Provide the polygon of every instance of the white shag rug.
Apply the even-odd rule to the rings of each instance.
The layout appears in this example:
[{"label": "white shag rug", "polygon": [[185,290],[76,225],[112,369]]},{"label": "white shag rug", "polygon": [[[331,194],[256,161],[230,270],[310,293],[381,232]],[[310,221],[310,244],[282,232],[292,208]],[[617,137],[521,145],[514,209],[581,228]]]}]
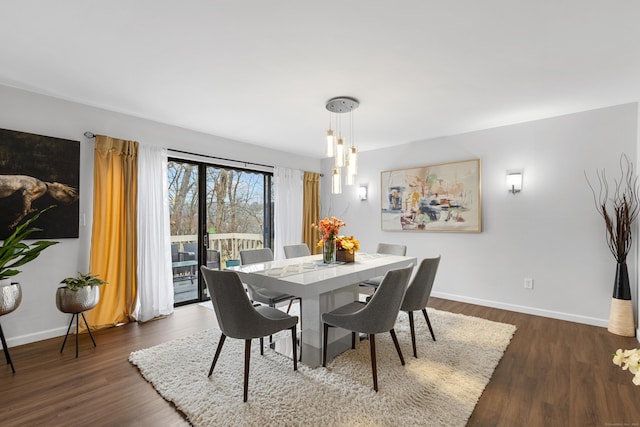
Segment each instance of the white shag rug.
[{"label": "white shag rug", "polygon": [[220,335],[218,330],[213,329],[131,353],[129,360],[166,400],[172,402],[194,426],[330,426],[399,426],[403,425],[444,426],[464,426],[516,330],[515,326],[427,308],[437,341],[433,342],[421,312],[415,312],[418,358],[413,358],[407,314],[401,312],[395,328],[406,363],[402,367],[389,333],[376,335],[379,393],[373,391],[368,340],[361,341],[355,350],[349,350],[328,363],[328,367],[312,369],[298,363],[298,371],[294,372],[291,360],[268,349],[265,342],[265,355],[260,357],[257,339],[252,347],[248,402],[242,402],[243,384],[244,341],[227,338],[212,376],[207,375]]}]

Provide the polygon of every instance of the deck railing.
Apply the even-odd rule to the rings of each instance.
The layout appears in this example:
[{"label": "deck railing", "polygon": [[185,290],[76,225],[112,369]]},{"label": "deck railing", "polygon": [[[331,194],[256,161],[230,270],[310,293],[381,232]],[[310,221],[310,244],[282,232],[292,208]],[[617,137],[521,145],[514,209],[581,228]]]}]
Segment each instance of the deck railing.
[{"label": "deck railing", "polygon": [[[239,252],[242,250],[259,248],[263,248],[263,236],[259,234],[239,233],[209,233],[209,249],[214,249],[220,252],[223,261],[231,259],[239,259]],[[197,235],[171,235],[171,243],[179,243],[179,251],[184,251],[184,245],[187,243],[197,243]]]}]

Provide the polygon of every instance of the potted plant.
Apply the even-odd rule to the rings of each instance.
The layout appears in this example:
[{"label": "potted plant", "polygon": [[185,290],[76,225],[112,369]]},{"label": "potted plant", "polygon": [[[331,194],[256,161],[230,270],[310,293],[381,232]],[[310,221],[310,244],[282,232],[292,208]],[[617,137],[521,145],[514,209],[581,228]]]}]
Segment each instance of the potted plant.
[{"label": "potted plant", "polygon": [[38,257],[43,250],[60,242],[52,241],[37,241],[30,245],[23,242],[34,232],[42,230],[36,227],[31,226],[42,214],[55,206],[49,206],[15,228],[13,232],[5,239],[0,249],[0,285],[5,284],[7,280],[21,272],[21,270],[17,270],[16,268],[26,264]]},{"label": "potted plant", "polygon": [[85,274],[79,273],[74,277],[70,277],[63,279],[60,283],[65,285],[58,288],[56,294],[56,305],[59,310],[65,313],[79,313],[95,307],[99,300],[99,286],[106,284],[107,282],[102,280],[95,275],[90,273]]},{"label": "potted plant", "polygon": [[632,164],[624,153],[620,158],[620,177],[614,180],[614,185],[609,186],[604,170],[596,172],[598,192],[587,178],[588,183],[592,191],[597,211],[604,220],[607,244],[617,263],[608,327],[609,332],[623,336],[634,336],[635,332],[629,279],[626,259],[632,245],[634,231],[631,228],[640,211],[639,183]]},{"label": "potted plant", "polygon": [[0,247],[0,315],[8,314],[17,308],[20,304],[22,295],[21,288],[19,283],[12,283],[11,278],[22,272],[16,268],[20,267],[36,259],[43,250],[59,242],[53,241],[37,241],[29,245],[23,241],[34,232],[42,230],[36,227],[32,227],[32,223],[36,221],[42,213],[54,207],[50,206],[35,215],[20,225],[16,227],[12,233],[5,239]]},{"label": "potted plant", "polygon": [[355,261],[355,252],[359,250],[359,241],[352,236],[338,236],[336,240],[337,250],[336,261],[341,262],[350,263]]}]

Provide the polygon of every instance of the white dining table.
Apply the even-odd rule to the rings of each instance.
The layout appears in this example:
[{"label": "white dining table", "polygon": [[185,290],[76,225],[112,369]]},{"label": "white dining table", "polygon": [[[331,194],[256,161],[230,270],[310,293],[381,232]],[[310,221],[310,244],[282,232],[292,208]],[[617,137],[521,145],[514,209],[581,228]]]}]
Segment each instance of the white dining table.
[{"label": "white dining table", "polygon": [[[238,272],[242,281],[253,286],[272,290],[300,297],[302,302],[300,323],[301,329],[301,362],[308,366],[316,367],[321,365],[322,351],[322,327],[321,314],[358,300],[358,284],[373,277],[384,276],[387,271],[412,265],[416,265],[417,261],[415,257],[380,254],[370,254],[357,252],[353,263],[322,264],[322,255],[317,255],[245,265],[230,268]],[[328,339],[328,357],[334,357],[351,347],[351,332],[338,328],[330,328]],[[289,353],[285,348],[284,353]]]}]

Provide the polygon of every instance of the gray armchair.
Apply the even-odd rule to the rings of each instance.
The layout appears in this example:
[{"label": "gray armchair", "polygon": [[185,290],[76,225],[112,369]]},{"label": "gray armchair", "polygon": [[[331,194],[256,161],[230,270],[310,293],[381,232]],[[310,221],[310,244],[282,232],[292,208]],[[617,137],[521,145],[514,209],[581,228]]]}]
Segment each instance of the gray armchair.
[{"label": "gray armchair", "polygon": [[433,340],[436,340],[426,309],[440,260],[440,256],[433,258],[427,258],[422,260],[414,277],[406,291],[400,310],[404,311],[408,313],[409,319],[412,343],[414,357],[417,357],[413,311],[421,310],[424,316]]},{"label": "gray armchair", "polygon": [[373,382],[373,389],[378,392],[375,341],[375,334],[386,332],[390,333],[402,365],[405,363],[394,329],[394,325],[396,321],[413,266],[390,271],[386,273],[376,292],[368,303],[356,302],[338,308],[331,312],[322,314],[323,328],[323,352],[322,365],[326,368],[328,330],[330,326],[343,328],[352,331],[352,348],[355,348],[356,332],[368,334],[370,347]]},{"label": "gray armchair", "polygon": [[[258,288],[249,284],[245,284],[249,293],[251,300],[273,307],[280,302],[289,301],[287,312],[287,314],[290,310],[293,299],[300,299],[299,297],[263,288]],[[274,260],[273,251],[269,248],[262,248],[260,249],[242,250],[240,253],[241,264],[244,265],[273,261]]]},{"label": "gray armchair", "polygon": [[[405,245],[393,244],[385,243],[379,243],[377,247],[376,253],[383,254],[406,256],[407,246]],[[378,276],[367,280],[359,284],[362,286],[377,288],[380,284],[383,278],[382,276]]]},{"label": "gray armchair", "polygon": [[288,245],[283,246],[284,251],[286,259],[307,256],[311,255],[308,245],[304,243],[300,244]]},{"label": "gray armchair", "polygon": [[208,375],[211,376],[222,349],[226,337],[241,339],[245,340],[244,385],[243,401],[247,402],[251,346],[251,339],[260,337],[260,351],[263,355],[263,341],[264,337],[285,329],[290,329],[292,334],[293,361],[294,371],[297,370],[297,358],[296,327],[298,320],[298,316],[290,316],[277,309],[264,306],[254,307],[247,296],[239,276],[233,271],[223,271],[213,270],[202,266],[201,271],[211,297],[219,327],[222,333]]}]

